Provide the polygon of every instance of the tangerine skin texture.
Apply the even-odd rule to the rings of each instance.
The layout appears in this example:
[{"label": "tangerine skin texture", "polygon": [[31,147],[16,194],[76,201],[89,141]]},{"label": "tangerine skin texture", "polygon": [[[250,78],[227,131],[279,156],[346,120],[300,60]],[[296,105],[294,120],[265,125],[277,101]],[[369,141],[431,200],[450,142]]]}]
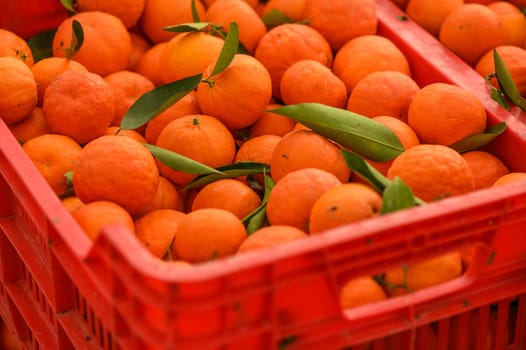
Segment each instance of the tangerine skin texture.
[{"label": "tangerine skin texture", "polygon": [[438,144],[449,146],[469,136],[484,132],[486,126],[487,118],[485,108],[481,101],[474,95],[470,92],[457,86],[444,83],[435,83],[426,86],[417,92],[414,96],[409,106],[408,115],[408,124],[416,133],[421,143]]},{"label": "tangerine skin texture", "polygon": [[37,84],[34,79],[34,75],[29,67],[17,58],[6,56],[0,58],[0,75],[2,78],[2,83],[0,87],[0,118],[9,125],[23,120],[30,115],[33,110],[37,105],[38,98],[37,89]]},{"label": "tangerine skin texture", "polygon": [[115,136],[105,135],[91,142],[84,147],[73,169],[74,174],[73,183],[76,194],[84,203],[100,200],[112,201],[124,207],[131,215],[143,211],[154,197],[156,192],[159,179],[159,174],[154,157],[147,148],[137,141],[125,136]]},{"label": "tangerine skin texture", "polygon": [[85,144],[103,134],[112,121],[115,111],[115,99],[113,91],[109,84],[99,75],[85,71],[74,71],[70,70],[59,74],[47,88],[44,94],[43,109],[45,120],[51,132],[65,135],[71,137],[80,144]]},{"label": "tangerine skin texture", "polygon": [[337,186],[343,183],[334,175],[324,170],[313,168],[303,168],[289,173],[279,180],[271,192],[267,204],[267,217],[271,225],[290,225],[307,232],[310,212],[316,200],[325,192],[329,189]]},{"label": "tangerine skin texture", "polygon": [[475,190],[475,183],[472,171],[467,162],[458,152],[446,146],[438,145],[421,144],[408,149],[394,160],[392,165],[389,169],[387,175],[389,179],[399,176],[412,190],[414,195],[425,201],[432,201],[447,197],[464,194]]}]

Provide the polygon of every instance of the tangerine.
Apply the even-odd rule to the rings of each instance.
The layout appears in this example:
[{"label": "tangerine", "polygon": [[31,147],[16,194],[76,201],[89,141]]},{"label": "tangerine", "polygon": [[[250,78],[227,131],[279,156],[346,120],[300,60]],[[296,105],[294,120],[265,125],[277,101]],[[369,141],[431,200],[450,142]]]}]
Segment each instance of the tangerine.
[{"label": "tangerine", "polygon": [[105,135],[93,140],[84,146],[73,168],[73,184],[76,195],[85,203],[102,200],[112,201],[126,209],[132,215],[142,212],[150,203],[156,193],[159,180],[159,174],[154,157],[145,146],[132,138],[113,135]]},{"label": "tangerine", "polygon": [[497,13],[501,20],[503,29],[506,37],[505,45],[513,45],[522,48],[526,40],[526,18],[519,7],[507,1],[492,1],[486,5],[488,7]]},{"label": "tangerine", "polygon": [[382,205],[382,196],[369,186],[359,183],[343,183],[324,192],[314,203],[311,209],[309,219],[309,231],[311,234],[318,233],[342,225],[378,216]]},{"label": "tangerine", "polygon": [[396,177],[400,177],[412,190],[415,196],[425,201],[429,201],[438,200],[446,197],[464,194],[475,190],[475,183],[473,173],[466,160],[456,151],[447,146],[435,144],[421,144],[412,147],[395,158],[387,173],[388,178],[392,180]]},{"label": "tangerine", "polygon": [[229,179],[227,178],[214,181],[203,186],[196,195],[192,202],[192,211],[205,208],[216,208],[230,211],[241,220],[261,205],[261,199],[257,193],[249,186],[245,183],[236,179]]},{"label": "tangerine", "polygon": [[202,114],[197,102],[195,90],[192,90],[171,106],[153,118],[146,124],[145,135],[146,140],[151,144],[155,144],[160,133],[165,126],[171,121],[186,115]]},{"label": "tangerine", "polygon": [[45,121],[44,115],[42,109],[39,107],[35,107],[29,116],[25,118],[21,121],[13,124],[9,124],[8,127],[19,143],[24,144],[28,140],[37,136],[50,133]]},{"label": "tangerine", "polygon": [[303,168],[290,172],[277,181],[268,198],[266,209],[267,219],[271,225],[286,225],[293,226],[303,231],[308,232],[308,225],[310,212],[315,202],[323,193],[332,188],[342,184],[342,183],[336,176],[329,172],[318,168]]},{"label": "tangerine", "polygon": [[114,93],[111,87],[100,75],[87,71],[66,70],[58,75],[47,87],[44,95],[42,108],[47,126],[54,133],[62,134],[70,137],[80,144],[84,144],[102,135],[110,124],[115,114],[115,100]]},{"label": "tangerine", "polygon": [[500,177],[493,183],[492,187],[501,186],[510,183],[518,182],[521,181],[526,180],[526,172],[520,172],[516,171],[518,172],[510,172]]},{"label": "tangerine", "polygon": [[50,56],[52,57],[47,57],[40,60],[33,65],[31,69],[37,84],[38,96],[38,105],[41,106],[43,102],[44,92],[51,82],[61,73],[67,70],[76,70],[87,71],[86,67],[80,63],[74,60],[61,57]]},{"label": "tangerine", "polygon": [[420,89],[417,83],[408,75],[399,71],[382,70],[370,73],[358,81],[352,90],[346,104],[346,109],[355,113],[369,117],[386,116],[395,117],[407,123],[409,106],[414,96]]},{"label": "tangerine", "polygon": [[286,225],[272,225],[260,228],[248,236],[241,244],[238,248],[237,253],[241,253],[255,250],[266,249],[292,241],[308,237],[307,233],[295,227]]},{"label": "tangerine", "polygon": [[164,83],[169,83],[202,73],[211,65],[215,63],[224,44],[224,40],[211,34],[203,32],[191,32],[180,34],[168,41],[159,57],[158,63],[160,74]]},{"label": "tangerine", "polygon": [[250,136],[251,138],[260,136],[270,134],[278,136],[283,136],[290,131],[292,131],[296,123],[293,119],[271,112],[272,109],[282,106],[281,104],[270,103],[265,110],[260,118],[256,120],[256,122],[251,125],[250,130]]},{"label": "tangerine", "polygon": [[55,194],[59,195],[65,193],[67,186],[67,182],[66,173],[73,170],[74,163],[80,155],[82,149],[80,145],[70,137],[56,134],[44,134],[33,138],[24,143],[22,147],[26,154],[49,185]]},{"label": "tangerine", "polygon": [[347,309],[369,304],[387,299],[387,295],[380,285],[371,277],[366,276],[362,277],[354,278],[345,282],[340,291],[340,304],[343,309]]},{"label": "tangerine", "polygon": [[16,33],[6,29],[0,27],[0,57],[8,56],[9,57],[14,57],[20,60],[25,63],[28,67],[32,67],[34,63],[34,58],[33,53],[27,41],[17,34]]},{"label": "tangerine", "polygon": [[95,241],[105,227],[111,224],[119,224],[128,229],[131,234],[135,234],[135,226],[132,218],[128,212],[122,207],[114,202],[101,200],[103,201],[94,201],[81,206],[72,212],[73,217],[90,240]]},{"label": "tangerine", "polygon": [[405,10],[408,16],[414,21],[434,36],[438,37],[443,22],[448,15],[455,9],[463,5],[465,0],[436,0],[431,2],[423,0],[409,0],[406,5]]},{"label": "tangerine", "polygon": [[358,82],[363,78],[373,72],[384,70],[398,71],[411,77],[411,72],[408,60],[404,53],[395,45],[395,43],[386,37],[378,35],[363,35],[348,41],[336,52],[332,68],[335,75],[339,77],[345,84],[347,89],[348,94],[350,94]]},{"label": "tangerine", "polygon": [[[490,50],[484,54],[476,64],[475,69],[481,76],[486,77],[495,73],[494,56],[493,50],[495,50],[501,58],[518,90],[521,96],[526,96],[526,67],[524,63],[526,59],[526,49],[511,45],[500,45]],[[497,79],[491,76],[490,81],[494,87],[500,89]]]},{"label": "tangerine", "polygon": [[174,245],[176,256],[180,259],[192,263],[206,262],[235,254],[238,248],[246,238],[246,230],[241,220],[232,213],[226,210],[215,208],[205,208],[190,212],[181,219],[175,233],[176,239]]},{"label": "tangerine", "polygon": [[168,42],[162,42],[152,46],[148,49],[140,56],[136,65],[134,71],[144,76],[150,80],[156,86],[162,85],[164,83],[161,72],[160,67],[160,58],[165,48],[168,44]]},{"label": "tangerine", "polygon": [[59,24],[54,35],[52,45],[52,50],[53,56],[60,57],[66,57],[68,49],[72,47],[72,40],[73,36],[72,21],[77,21],[81,24],[84,34],[84,38],[81,48],[74,54],[74,59],[81,64],[91,72],[104,76],[127,68],[131,51],[131,38],[127,29],[119,18],[109,13],[98,11],[86,11],[79,12],[67,18]]},{"label": "tangerine", "polygon": [[280,89],[282,101],[286,104],[297,104],[307,102],[315,102],[338,108],[345,108],[347,97],[347,92],[345,84],[334,74],[330,68],[315,60],[300,60],[290,66],[283,74],[280,85]]},{"label": "tangerine", "polygon": [[474,67],[482,55],[492,48],[504,44],[506,40],[506,36],[502,26],[502,21],[498,14],[485,5],[474,3],[466,3],[456,8],[443,20],[439,35],[439,41],[469,65]]},{"label": "tangerine", "polygon": [[427,288],[444,283],[458,277],[462,274],[462,261],[459,251],[446,254],[421,261],[402,268],[393,269],[386,272],[384,278],[386,285],[386,290],[389,296],[393,296],[402,295]]},{"label": "tangerine", "polygon": [[479,150],[474,150],[462,154],[462,156],[468,163],[472,171],[475,182],[475,189],[479,189],[491,187],[497,179],[510,172],[507,167],[500,159],[488,152]]},{"label": "tangerine", "polygon": [[[138,24],[140,28],[153,44],[169,41],[180,33],[163,30],[166,27],[186,23],[190,23],[194,21],[192,13],[191,1],[181,0],[146,0],[144,8]],[[201,0],[196,0],[195,4],[199,18],[204,18],[205,12],[205,6]]]},{"label": "tangerine", "polygon": [[416,133],[421,143],[438,144],[449,146],[467,137],[484,132],[487,118],[485,108],[482,102],[474,94],[467,90],[458,86],[451,84],[438,82],[427,85],[419,90],[413,97],[409,106],[408,113],[408,124]]},{"label": "tangerine", "polygon": [[204,74],[205,79],[197,86],[196,97],[200,110],[204,113],[215,117],[231,130],[241,129],[250,126],[262,115],[272,98],[272,84],[270,74],[262,63],[252,56],[243,54],[236,54],[227,68],[217,75],[210,76],[215,64],[209,65]]},{"label": "tangerine", "polygon": [[31,69],[23,62],[15,57],[7,56],[2,56],[0,59],[0,76],[2,76],[2,84],[0,84],[0,118],[7,124],[19,122],[28,117],[36,106],[38,101],[37,86]]},{"label": "tangerine", "polygon": [[166,177],[160,176],[156,192],[153,198],[146,207],[143,211],[135,215],[136,218],[144,215],[155,210],[168,209],[179,211],[184,211],[184,197],[180,190],[169,180]]},{"label": "tangerine", "polygon": [[132,28],[137,24],[143,12],[146,0],[120,0],[116,1],[98,0],[76,0],[76,4],[78,11],[102,11],[113,15],[121,20],[126,28]]},{"label": "tangerine", "polygon": [[157,258],[162,259],[172,247],[171,247],[175,238],[175,233],[181,220],[186,214],[180,211],[169,209],[156,209],[142,216],[134,221],[135,231],[136,236],[141,243]]},{"label": "tangerine", "polygon": [[304,59],[310,59],[318,61],[328,67],[331,67],[333,59],[333,53],[329,43],[325,37],[315,29],[305,24],[293,23],[285,23],[272,28],[262,37],[254,53],[255,58],[261,62],[266,68],[270,74],[272,82],[272,88],[273,96],[280,101],[281,97],[280,89],[281,79],[285,71],[289,66],[298,61]]},{"label": "tangerine", "polygon": [[259,15],[253,7],[245,1],[241,0],[215,0],[207,9],[205,13],[205,20],[208,22],[221,25],[228,33],[230,23],[235,22],[238,27],[238,37],[240,42],[249,53],[253,54],[261,38],[267,31],[265,24]]},{"label": "tangerine", "polygon": [[270,162],[272,179],[277,182],[287,174],[295,170],[306,168],[315,168],[322,169],[334,175],[342,182],[348,182],[351,172],[341,152],[341,147],[323,136],[311,130],[295,130],[283,136],[276,145]]},{"label": "tangerine", "polygon": [[304,11],[303,17],[309,21],[309,25],[319,31],[329,42],[333,51],[337,51],[349,41],[360,36],[376,34],[378,22],[376,11],[376,4],[374,0],[341,0],[337,1],[311,0],[305,0]]},{"label": "tangerine", "polygon": [[[176,119],[168,123],[162,130],[157,139],[156,145],[160,147],[192,159],[213,168],[230,164],[232,163],[235,156],[236,148],[234,139],[230,131],[216,118],[212,116],[201,114],[187,115]],[[158,162],[159,169],[162,175],[168,178],[175,184],[179,186],[184,186],[190,183],[197,175],[175,170],[162,163]],[[203,147],[203,140],[214,147]]]},{"label": "tangerine", "polygon": [[104,79],[113,90],[115,105],[113,118],[110,125],[115,126],[120,125],[124,116],[130,107],[144,94],[154,89],[155,85],[149,79],[138,73],[127,70],[123,70],[106,75]]}]

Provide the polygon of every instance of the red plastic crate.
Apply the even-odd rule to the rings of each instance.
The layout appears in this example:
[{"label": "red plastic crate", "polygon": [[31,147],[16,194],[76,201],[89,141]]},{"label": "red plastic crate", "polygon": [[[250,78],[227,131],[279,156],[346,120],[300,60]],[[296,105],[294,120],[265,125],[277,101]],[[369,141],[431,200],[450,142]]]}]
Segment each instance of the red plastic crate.
[{"label": "red plastic crate", "polygon": [[[485,350],[488,336],[494,349],[519,350],[526,346],[526,184],[513,184],[497,189],[489,189],[342,227],[308,239],[287,244],[265,252],[252,252],[220,260],[189,270],[176,269],[155,259],[119,226],[109,227],[93,245],[85,236],[35,169],[5,125],[0,122],[0,315],[28,349],[276,349],[280,348],[295,349],[456,349]],[[521,151],[526,145],[526,130],[519,113],[505,111],[488,97],[483,79],[412,22],[397,19],[403,13],[388,0],[378,0],[379,33],[393,40],[409,57],[415,79],[421,86],[436,81],[451,82],[475,92],[487,107],[490,125],[504,120],[509,128],[486,148],[502,158],[513,171],[526,171]],[[478,246],[475,262],[465,275],[449,283],[384,302],[344,311],[339,308],[338,291],[346,279],[374,273],[463,247],[468,245]],[[489,256],[495,257],[488,266]]]},{"label": "red plastic crate", "polygon": [[42,31],[54,29],[68,16],[68,12],[62,5],[59,0],[2,0],[0,3],[0,28],[6,29],[14,32],[18,35],[25,39],[29,39]]}]

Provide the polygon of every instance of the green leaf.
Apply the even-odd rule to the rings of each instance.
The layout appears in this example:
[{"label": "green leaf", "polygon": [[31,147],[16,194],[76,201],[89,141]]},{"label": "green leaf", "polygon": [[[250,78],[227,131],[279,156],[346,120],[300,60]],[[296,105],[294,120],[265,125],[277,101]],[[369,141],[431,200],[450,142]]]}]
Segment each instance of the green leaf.
[{"label": "green leaf", "polygon": [[73,182],[73,171],[71,170],[66,172],[65,171],[64,175],[66,179],[66,186],[72,186]]},{"label": "green leaf", "polygon": [[505,122],[501,122],[487,129],[485,133],[478,134],[467,137],[461,140],[450,146],[452,148],[456,150],[461,153],[473,150],[481,147],[491,142],[494,138],[503,133],[506,128]]},{"label": "green leaf", "polygon": [[194,22],[200,22],[200,18],[196,4],[196,1],[194,0],[192,0],[191,3],[192,17]]},{"label": "green leaf", "polygon": [[498,53],[496,49],[493,49],[493,53],[495,69],[497,80],[502,92],[514,103],[523,110],[526,110],[526,99],[521,96],[519,91],[508,70],[504,62]]},{"label": "green leaf", "polygon": [[233,59],[238,50],[239,42],[238,31],[238,27],[236,22],[231,22],[221,51],[212,72],[208,78],[206,78],[207,80],[216,75],[220,73],[225,69],[226,69]]},{"label": "green leaf", "polygon": [[247,235],[249,235],[265,225],[266,221],[266,206],[271,192],[275,185],[275,184],[271,177],[265,174],[264,176],[265,190],[260,206],[250,213],[244,218],[242,220],[245,226],[247,231]]},{"label": "green leaf", "polygon": [[378,161],[386,161],[394,158],[403,152],[404,148],[397,136],[387,127],[369,118],[344,109],[332,107],[317,103],[300,103],[302,104],[289,105],[270,110],[270,112],[283,115],[295,120],[310,128],[314,131],[334,141],[342,146],[371,160]]},{"label": "green leaf", "polygon": [[490,94],[491,98],[504,108],[509,111],[510,107],[504,96],[501,91],[492,86],[490,88]]},{"label": "green leaf", "polygon": [[207,28],[212,25],[211,23],[207,22],[190,22],[188,23],[183,23],[171,26],[167,26],[162,28],[163,30],[171,32],[183,33],[188,32],[198,32],[203,31]]},{"label": "green leaf", "polygon": [[[227,34],[227,32],[219,28],[215,28],[211,30],[213,31],[212,32],[217,35],[224,39],[226,38]],[[250,53],[246,47],[240,42],[238,42],[238,48],[237,53],[246,54],[250,54]]]},{"label": "green leaf", "polygon": [[[391,181],[363,159],[358,155],[352,152],[342,149],[341,151],[347,164],[350,169],[362,177],[366,181],[378,192],[383,194],[386,188],[391,185]],[[426,203],[419,198],[413,196],[413,202],[418,205],[422,205]]]},{"label": "green leaf", "polygon": [[221,174],[221,172],[215,169],[184,156],[160,147],[145,143],[144,145],[147,147],[154,156],[157,159],[172,169],[183,172],[191,174],[203,174],[216,173]]},{"label": "green leaf", "polygon": [[72,59],[80,49],[81,48],[84,41],[84,34],[83,29],[81,23],[76,20],[72,20],[72,33],[71,46],[65,50],[66,52],[66,58],[68,59]]},{"label": "green leaf", "polygon": [[389,185],[390,181],[382,174],[362,158],[356,154],[352,152],[342,149],[341,152],[343,155],[348,167],[353,171],[361,176],[365,180],[378,192],[383,193],[384,189]]},{"label": "green leaf", "polygon": [[56,29],[52,29],[50,30],[43,31],[28,40],[28,44],[33,54],[34,61],[37,62],[44,58],[53,57],[52,46],[53,38],[56,32]]},{"label": "green leaf", "polygon": [[272,9],[266,13],[261,17],[264,23],[268,29],[275,27],[282,24],[288,23],[292,23],[295,21],[289,17],[283,13],[283,12],[278,9]]},{"label": "green leaf", "polygon": [[77,12],[74,7],[73,5],[75,1],[76,0],[60,0],[60,1],[64,8],[66,8],[69,12],[74,13],[76,13]]},{"label": "green leaf", "polygon": [[122,119],[120,127],[123,129],[135,129],[145,124],[157,115],[161,113],[190,92],[201,82],[202,74],[197,75],[186,78],[167,84],[158,86],[152,90],[141,95],[128,110]]},{"label": "green leaf", "polygon": [[415,199],[412,191],[399,177],[395,177],[385,188],[382,195],[382,205],[380,213],[381,215],[400,210],[413,207],[415,206]]},{"label": "green leaf", "polygon": [[61,199],[62,199],[66,198],[75,194],[75,192],[73,184],[73,170],[72,172],[71,170],[64,173],[64,176],[66,180],[66,187],[64,191],[57,196]]},{"label": "green leaf", "polygon": [[250,53],[246,47],[240,42],[239,43],[237,53],[241,54],[245,54],[249,55]]},{"label": "green leaf", "polygon": [[247,175],[264,173],[270,171],[269,165],[261,163],[253,162],[240,162],[216,168],[220,172],[218,173],[208,174],[196,177],[192,182],[187,185],[182,189],[183,191],[194,188],[200,187],[217,180],[227,178],[234,178]]}]

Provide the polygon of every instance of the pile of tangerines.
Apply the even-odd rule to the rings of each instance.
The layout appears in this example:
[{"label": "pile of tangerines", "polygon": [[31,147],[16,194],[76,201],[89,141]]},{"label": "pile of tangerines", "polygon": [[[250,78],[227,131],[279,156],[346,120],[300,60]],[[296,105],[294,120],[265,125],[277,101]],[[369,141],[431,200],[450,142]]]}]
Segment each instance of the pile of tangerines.
[{"label": "pile of tangerines", "polygon": [[[361,158],[387,182],[402,181],[414,196],[414,204],[429,202],[525,178],[525,173],[513,173],[493,154],[477,149],[462,152],[452,146],[487,129],[485,106],[472,94],[460,87],[440,82],[421,87],[412,78],[408,58],[392,41],[378,34],[375,0],[326,1],[322,0],[194,0],[77,0],[71,15],[56,28],[48,56],[37,59],[28,42],[15,33],[0,28],[0,115],[34,164],[89,238],[95,240],[102,227],[110,223],[122,223],[157,258],[189,268],[195,264],[305,238],[343,224],[385,215],[383,193],[350,167],[345,154],[354,150],[329,137],[339,125],[325,133],[280,113],[280,107],[317,105],[350,113],[348,118],[364,118],[394,135],[402,150],[394,157],[375,157],[374,150]],[[460,276],[469,262],[469,252],[455,252],[383,274],[350,281],[342,288],[342,306],[351,307],[424,288]],[[525,23],[521,39],[492,41],[493,30],[470,29],[488,40],[464,39],[457,24],[471,18],[476,24],[488,10],[495,21],[511,22],[511,3],[509,12],[477,7],[472,18],[463,13],[443,19],[440,40],[473,66],[478,61],[483,75],[493,71],[493,60],[486,61],[485,54],[502,43],[502,59],[518,66],[509,70],[522,92],[526,89],[525,59],[518,63],[504,54],[507,46],[524,56]],[[232,23],[236,23],[239,51],[222,67],[218,67]],[[406,11],[416,19],[420,10],[451,6],[452,1],[429,2],[410,0]],[[194,171],[196,163],[210,169],[229,169],[206,181]],[[435,25],[429,30],[437,31],[437,11],[424,17]],[[366,139],[370,130],[353,130],[354,137]],[[182,89],[191,77],[196,84],[187,90]],[[509,24],[517,38],[517,26]]]},{"label": "pile of tangerines", "polygon": [[[491,75],[494,71],[492,50],[496,50],[505,62],[510,74],[514,79],[521,96],[526,95],[526,72],[524,65],[526,58],[526,18],[524,14],[526,4],[524,0],[499,1],[491,0],[441,0],[430,3],[422,0],[396,0],[395,3],[401,8],[405,10],[409,18],[417,23],[434,36],[446,47],[457,55],[484,77]],[[490,79],[494,86],[498,86],[496,79]]]}]

